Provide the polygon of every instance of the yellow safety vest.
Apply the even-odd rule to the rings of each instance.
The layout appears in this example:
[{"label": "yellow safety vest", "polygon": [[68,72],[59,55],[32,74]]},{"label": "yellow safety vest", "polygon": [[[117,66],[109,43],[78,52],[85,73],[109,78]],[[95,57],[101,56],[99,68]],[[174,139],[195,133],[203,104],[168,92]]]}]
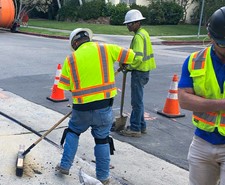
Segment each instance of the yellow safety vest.
[{"label": "yellow safety vest", "polygon": [[[205,49],[198,52],[193,53],[190,57],[188,67],[191,76],[193,80],[194,90],[195,94],[204,98],[209,99],[224,99],[225,97],[225,91],[222,95],[219,85],[217,81],[216,75],[214,71],[213,65],[210,54],[211,52],[211,47],[209,47]],[[208,132],[213,132],[215,129],[217,127],[220,134],[224,136],[225,136],[225,111],[220,111],[216,112],[193,112],[192,120],[194,125],[200,129],[201,129]]]},{"label": "yellow safety vest", "polygon": [[123,48],[116,45],[110,44],[101,44],[94,42],[86,42],[81,45],[77,50],[73,52],[71,56],[66,57],[63,67],[58,87],[65,90],[69,90],[72,92],[73,102],[75,104],[83,104],[95,101],[107,99],[114,97],[117,93],[117,88],[115,87],[114,64],[115,61],[125,64],[131,64],[134,58],[135,54],[131,49],[126,50]]},{"label": "yellow safety vest", "polygon": [[156,68],[156,65],[154,57],[153,50],[151,42],[150,37],[147,31],[142,28],[140,28],[137,32],[132,40],[130,47],[132,49],[133,49],[136,54],[133,65],[132,63],[130,69],[132,69],[142,71],[148,71],[152,70]]}]

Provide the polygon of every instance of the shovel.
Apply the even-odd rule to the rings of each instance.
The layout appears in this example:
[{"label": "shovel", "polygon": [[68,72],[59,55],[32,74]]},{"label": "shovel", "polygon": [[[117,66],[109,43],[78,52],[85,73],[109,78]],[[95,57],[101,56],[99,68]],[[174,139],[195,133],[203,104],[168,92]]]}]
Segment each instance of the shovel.
[{"label": "shovel", "polygon": [[124,129],[126,124],[127,118],[127,116],[124,116],[123,113],[124,100],[125,90],[126,82],[127,70],[125,69],[122,70],[123,74],[122,90],[121,98],[120,113],[120,117],[117,117],[115,123],[114,121],[112,130],[115,131],[120,131]]}]

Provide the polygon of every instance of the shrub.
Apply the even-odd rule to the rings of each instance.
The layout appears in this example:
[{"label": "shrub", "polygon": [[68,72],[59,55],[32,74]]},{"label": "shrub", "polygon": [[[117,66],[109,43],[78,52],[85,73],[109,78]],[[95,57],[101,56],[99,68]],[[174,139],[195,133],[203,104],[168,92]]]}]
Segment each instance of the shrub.
[{"label": "shrub", "polygon": [[129,9],[125,3],[121,3],[117,4],[118,5],[112,7],[110,19],[110,24],[113,25],[123,25],[125,15]]},{"label": "shrub", "polygon": [[103,8],[102,16],[104,17],[108,17],[111,16],[114,6],[110,1],[109,3],[105,4]]},{"label": "shrub", "polygon": [[174,2],[163,2],[162,4],[162,8],[164,12],[165,22],[165,24],[176,25],[177,25],[183,16],[183,8],[181,6]]},{"label": "shrub", "polygon": [[103,15],[105,4],[104,0],[92,0],[94,1],[86,2],[81,6],[80,7],[78,13],[79,18],[81,18],[85,20],[92,19],[96,19]]},{"label": "shrub", "polygon": [[63,21],[75,21],[77,20],[78,12],[78,11],[77,7],[79,6],[79,2],[77,1],[75,2],[71,0],[69,1],[63,6],[61,7],[63,8],[59,9],[58,14],[58,18],[59,16],[58,20]]},{"label": "shrub", "polygon": [[147,23],[151,25],[159,25],[164,23],[165,21],[164,13],[161,7],[161,4],[158,0],[157,2],[153,2],[149,5],[148,10],[149,10],[148,12],[147,19]]},{"label": "shrub", "polygon": [[176,3],[171,1],[169,3],[168,1],[164,2],[156,1],[154,1],[149,5],[148,10],[149,8],[148,19],[148,24],[158,25],[165,24],[169,24],[174,25],[178,24],[181,19],[183,16],[183,10],[181,6]]}]

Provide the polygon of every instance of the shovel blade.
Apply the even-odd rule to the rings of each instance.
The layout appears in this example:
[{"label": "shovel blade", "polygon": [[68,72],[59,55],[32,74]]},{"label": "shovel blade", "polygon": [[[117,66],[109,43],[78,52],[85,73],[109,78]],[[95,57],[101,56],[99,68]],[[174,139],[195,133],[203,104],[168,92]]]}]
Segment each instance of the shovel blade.
[{"label": "shovel blade", "polygon": [[114,127],[114,130],[118,132],[119,131],[124,130],[126,124],[127,118],[127,116],[123,116],[116,118],[116,119]]}]

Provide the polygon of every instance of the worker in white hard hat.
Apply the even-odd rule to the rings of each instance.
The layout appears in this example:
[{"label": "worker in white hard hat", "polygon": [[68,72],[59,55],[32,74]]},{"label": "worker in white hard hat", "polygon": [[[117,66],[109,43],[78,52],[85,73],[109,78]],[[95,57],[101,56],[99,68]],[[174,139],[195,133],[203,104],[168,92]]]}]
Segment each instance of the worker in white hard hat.
[{"label": "worker in white hard hat", "polygon": [[132,110],[130,118],[130,125],[126,128],[124,130],[120,131],[121,135],[132,137],[141,137],[141,135],[147,133],[146,128],[146,123],[144,119],[144,106],[143,102],[144,86],[148,83],[150,71],[156,68],[156,65],[153,53],[153,50],[151,42],[150,37],[147,31],[141,27],[141,21],[145,19],[142,15],[140,11],[135,9],[133,9],[126,12],[125,19],[124,23],[127,27],[130,32],[134,32],[134,36],[131,43],[130,47],[136,54],[134,62],[127,67],[128,70],[131,70],[131,102]]},{"label": "worker in white hard hat", "polygon": [[71,91],[73,104],[72,112],[72,116],[69,121],[68,126],[64,133],[61,141],[61,145],[64,145],[64,150],[61,162],[57,165],[56,169],[63,174],[68,175],[76,154],[80,135],[91,127],[91,133],[95,142],[94,152],[96,164],[96,178],[104,184],[109,184],[110,153],[113,154],[113,144],[112,139],[109,135],[113,120],[113,114],[112,107],[114,98],[117,94],[117,89],[115,85],[114,64],[117,61],[121,65],[127,65],[132,63],[135,55],[132,49],[126,49],[119,46],[118,45],[93,42],[91,41],[93,33],[90,29],[84,28],[77,28],[70,35],[69,43],[73,51],[71,55],[67,56],[64,62],[60,79],[57,87],[66,90]]}]

